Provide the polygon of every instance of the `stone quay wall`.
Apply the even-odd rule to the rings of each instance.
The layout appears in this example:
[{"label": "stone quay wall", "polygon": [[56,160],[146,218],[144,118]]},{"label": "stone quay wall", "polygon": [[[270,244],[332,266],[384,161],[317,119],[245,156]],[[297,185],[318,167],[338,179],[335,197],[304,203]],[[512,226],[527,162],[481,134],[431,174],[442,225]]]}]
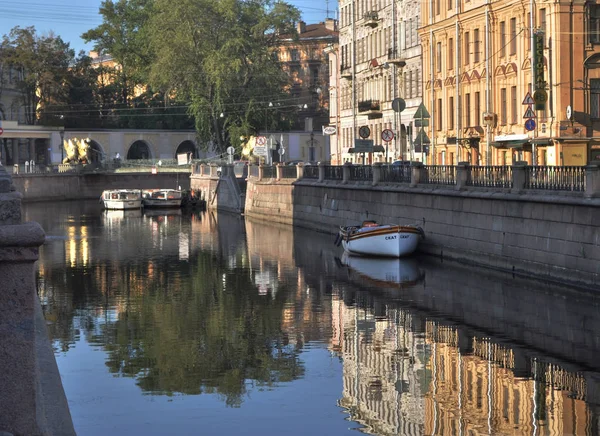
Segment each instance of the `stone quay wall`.
[{"label": "stone quay wall", "polygon": [[64,173],[38,174],[21,174],[12,176],[14,185],[17,191],[21,193],[23,201],[45,201],[68,200],[98,199],[104,190],[113,189],[144,189],[167,188],[176,189],[180,187],[185,190],[190,189],[190,174],[186,172],[177,173],[173,172],[156,173],[158,174],[144,173],[97,173],[75,174]]},{"label": "stone quay wall", "polygon": [[49,343],[45,323],[37,295],[34,275],[39,246],[44,243],[45,235],[39,224],[33,222],[23,223],[21,217],[21,193],[17,192],[3,166],[0,166],[0,434],[31,435],[75,435],[73,425],[52,349]]},{"label": "stone quay wall", "polygon": [[[383,223],[416,224],[424,229],[427,238],[420,246],[420,251],[436,256],[525,275],[563,282],[600,290],[600,200],[596,196],[598,168],[594,166],[588,173],[588,189],[585,193],[567,194],[562,192],[525,190],[520,187],[509,189],[491,189],[465,186],[459,183],[454,186],[419,184],[419,168],[413,168],[412,183],[381,183],[376,179],[371,181],[333,180],[325,179],[321,167],[318,179],[298,179],[249,177],[244,214],[272,222],[286,223],[335,234],[340,225],[360,224],[365,218]],[[514,175],[519,172],[513,167]]]}]

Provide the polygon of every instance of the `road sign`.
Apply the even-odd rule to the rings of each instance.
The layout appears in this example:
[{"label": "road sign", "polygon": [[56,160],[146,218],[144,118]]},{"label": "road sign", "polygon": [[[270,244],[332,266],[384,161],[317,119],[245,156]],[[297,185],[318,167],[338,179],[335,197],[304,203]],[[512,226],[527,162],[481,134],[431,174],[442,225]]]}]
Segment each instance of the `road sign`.
[{"label": "road sign", "polygon": [[364,138],[368,138],[370,135],[370,128],[367,126],[361,126],[359,129],[359,136],[364,139]]},{"label": "road sign", "polygon": [[428,127],[429,125],[429,119],[415,119],[414,122],[414,126],[417,127]]},{"label": "road sign", "polygon": [[373,144],[374,144],[373,140],[362,139],[355,139],[354,144],[354,152],[357,153],[361,153],[365,152],[369,153],[373,151]]},{"label": "road sign", "polygon": [[525,123],[525,127],[527,131],[531,131],[535,129],[535,120],[531,119],[528,119]]},{"label": "road sign", "polygon": [[522,103],[524,105],[531,105],[535,103],[534,99],[532,97],[530,92],[527,92],[527,93]]},{"label": "road sign", "polygon": [[228,155],[233,155],[235,150],[233,146],[231,146],[227,147],[227,151],[226,149]]},{"label": "road sign", "polygon": [[265,146],[255,146],[253,150],[254,155],[262,156],[266,156],[267,154],[267,147]]},{"label": "road sign", "polygon": [[531,106],[529,106],[526,111],[524,115],[523,114],[523,118],[535,118],[535,114]]},{"label": "road sign", "polygon": [[423,103],[421,103],[413,117],[415,119],[426,119],[430,118],[430,114],[429,113],[426,109]]},{"label": "road sign", "polygon": [[392,109],[396,112],[402,112],[406,107],[406,103],[404,99],[400,98],[395,98],[392,102]]},{"label": "road sign", "polygon": [[384,129],[382,132],[381,136],[383,141],[388,142],[393,140],[394,138],[394,134],[392,130],[388,129]]},{"label": "road sign", "polygon": [[285,151],[285,149],[283,148],[279,148],[278,151],[279,155],[282,156],[284,155]]},{"label": "road sign", "polygon": [[263,136],[258,136],[256,139],[256,144],[260,146],[265,145],[267,140],[267,138]]},{"label": "road sign", "polygon": [[417,146],[421,147],[421,145],[428,144],[431,142],[427,135],[421,127],[413,143],[416,147]]}]

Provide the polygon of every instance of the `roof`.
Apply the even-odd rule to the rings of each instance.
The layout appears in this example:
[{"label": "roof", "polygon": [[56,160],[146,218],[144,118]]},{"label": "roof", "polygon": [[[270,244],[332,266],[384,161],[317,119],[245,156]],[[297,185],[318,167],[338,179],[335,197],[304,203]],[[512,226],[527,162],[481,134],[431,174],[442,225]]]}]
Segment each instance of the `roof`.
[{"label": "roof", "polygon": [[[322,38],[330,37],[333,38],[337,38],[339,33],[337,30],[332,30],[328,29],[326,23],[322,22],[315,24],[307,24],[305,27],[305,31],[297,34],[300,41],[307,39]],[[294,36],[290,34],[281,34],[278,39],[294,39]]]}]

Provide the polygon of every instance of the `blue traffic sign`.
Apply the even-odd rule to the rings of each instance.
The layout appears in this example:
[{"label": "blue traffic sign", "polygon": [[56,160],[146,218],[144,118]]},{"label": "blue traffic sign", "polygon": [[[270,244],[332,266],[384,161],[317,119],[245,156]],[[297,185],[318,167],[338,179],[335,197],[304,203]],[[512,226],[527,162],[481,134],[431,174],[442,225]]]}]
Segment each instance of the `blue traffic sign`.
[{"label": "blue traffic sign", "polygon": [[535,120],[531,119],[527,119],[525,123],[525,127],[527,131],[531,131],[535,129],[536,123],[535,125]]}]

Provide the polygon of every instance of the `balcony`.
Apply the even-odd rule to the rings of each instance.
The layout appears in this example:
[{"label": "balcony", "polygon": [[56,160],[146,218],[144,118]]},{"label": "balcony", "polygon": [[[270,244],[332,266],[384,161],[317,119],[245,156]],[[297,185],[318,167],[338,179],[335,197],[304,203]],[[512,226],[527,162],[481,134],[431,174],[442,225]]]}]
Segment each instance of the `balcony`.
[{"label": "balcony", "polygon": [[360,114],[367,115],[369,119],[374,119],[382,117],[381,105],[379,100],[367,100],[363,101],[358,101],[358,111]]},{"label": "balcony", "polygon": [[341,68],[341,74],[340,74],[342,78],[350,80],[352,79],[352,68],[349,66],[342,65]]},{"label": "balcony", "polygon": [[364,14],[363,18],[364,20],[363,24],[368,27],[374,28],[378,26],[379,22],[378,12],[376,11],[369,11]]},{"label": "balcony", "polygon": [[389,50],[388,48],[388,56],[387,62],[390,64],[394,64],[398,66],[399,67],[404,67],[406,64],[405,59],[401,56],[400,55],[398,50],[390,48]]}]

